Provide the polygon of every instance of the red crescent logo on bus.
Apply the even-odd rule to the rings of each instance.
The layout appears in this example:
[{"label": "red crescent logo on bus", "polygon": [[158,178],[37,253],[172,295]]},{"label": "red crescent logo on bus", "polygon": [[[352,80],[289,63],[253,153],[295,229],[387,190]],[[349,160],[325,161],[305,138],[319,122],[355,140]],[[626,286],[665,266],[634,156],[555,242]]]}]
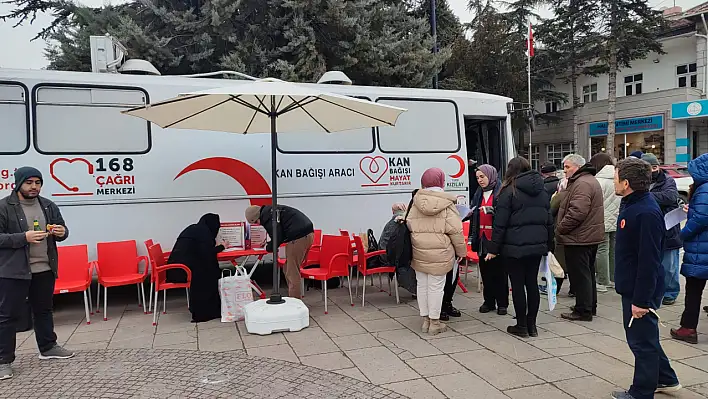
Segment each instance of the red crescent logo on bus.
[{"label": "red crescent logo on bus", "polygon": [[457,161],[459,165],[459,169],[457,173],[453,174],[449,176],[455,179],[461,178],[465,171],[465,163],[463,159],[458,155],[452,155],[447,158],[448,159],[453,159]]},{"label": "red crescent logo on bus", "polygon": [[[235,159],[223,157],[213,157],[196,161],[185,168],[175,177],[174,181],[183,175],[196,170],[210,170],[222,173],[227,175],[239,183],[244,189],[247,195],[271,195],[271,190],[268,183],[259,172],[249,165],[245,163]],[[271,198],[257,198],[250,200],[251,205],[263,206],[271,204]]]}]

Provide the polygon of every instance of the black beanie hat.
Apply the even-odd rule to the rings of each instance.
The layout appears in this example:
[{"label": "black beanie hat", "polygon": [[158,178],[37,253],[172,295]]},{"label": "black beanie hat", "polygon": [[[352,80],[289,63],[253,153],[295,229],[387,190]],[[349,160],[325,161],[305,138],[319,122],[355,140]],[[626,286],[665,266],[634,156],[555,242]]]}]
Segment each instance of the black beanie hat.
[{"label": "black beanie hat", "polygon": [[36,177],[43,181],[43,178],[41,173],[37,168],[25,166],[17,169],[14,174],[15,180],[15,192],[19,191],[22,184],[27,180],[31,178]]},{"label": "black beanie hat", "polygon": [[552,173],[557,172],[557,168],[555,164],[548,162],[547,162],[543,164],[541,168],[541,173]]}]

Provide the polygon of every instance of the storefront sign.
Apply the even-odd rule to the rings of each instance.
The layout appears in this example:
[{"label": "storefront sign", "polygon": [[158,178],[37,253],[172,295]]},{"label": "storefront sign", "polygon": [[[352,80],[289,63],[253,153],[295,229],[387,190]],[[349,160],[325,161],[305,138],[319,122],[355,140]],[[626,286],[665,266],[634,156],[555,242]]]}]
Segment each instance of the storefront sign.
[{"label": "storefront sign", "polygon": [[[663,130],[663,115],[652,115],[652,116],[618,119],[615,122],[615,126],[616,134],[623,134],[645,132]],[[597,122],[589,124],[589,137],[605,136],[608,133],[607,122]]]},{"label": "storefront sign", "polygon": [[677,103],[672,104],[671,113],[671,119],[686,119],[704,117],[708,116],[708,100],[698,100],[694,101]]}]

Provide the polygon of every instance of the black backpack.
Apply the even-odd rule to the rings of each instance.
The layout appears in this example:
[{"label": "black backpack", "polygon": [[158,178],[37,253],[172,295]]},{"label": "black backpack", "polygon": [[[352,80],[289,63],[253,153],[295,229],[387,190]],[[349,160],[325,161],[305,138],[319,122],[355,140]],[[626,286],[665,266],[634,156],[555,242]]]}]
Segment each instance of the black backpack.
[{"label": "black backpack", "polygon": [[415,190],[403,220],[397,222],[396,230],[394,232],[387,243],[386,252],[388,263],[397,268],[409,268],[412,260],[412,252],[411,233],[407,225],[407,220],[410,210],[413,205],[413,201],[417,190]]}]

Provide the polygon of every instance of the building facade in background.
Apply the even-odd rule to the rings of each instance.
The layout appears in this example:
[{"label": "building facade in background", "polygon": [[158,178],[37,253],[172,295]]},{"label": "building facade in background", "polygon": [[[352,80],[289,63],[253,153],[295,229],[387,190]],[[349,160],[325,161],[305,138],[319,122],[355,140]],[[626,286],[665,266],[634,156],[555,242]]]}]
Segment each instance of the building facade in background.
[{"label": "building facade in background", "polygon": [[[638,150],[656,155],[662,164],[685,163],[703,153],[708,152],[708,100],[706,96],[708,79],[706,34],[708,17],[708,2],[684,12],[678,7],[664,10],[664,15],[670,20],[671,30],[660,39],[665,55],[650,54],[646,59],[633,61],[631,68],[620,70],[617,75],[616,133],[613,151],[615,158],[621,159]],[[573,148],[573,121],[571,103],[535,103],[537,114],[546,114],[554,118],[555,122],[546,122],[537,117],[536,129],[533,133],[531,158],[535,167],[549,160],[560,167],[562,158],[569,153],[577,152],[589,158],[596,153],[606,151],[608,92],[608,75],[582,76],[578,77],[577,88],[581,103],[578,148]],[[560,80],[555,83],[556,90],[571,96],[571,84]]]}]

